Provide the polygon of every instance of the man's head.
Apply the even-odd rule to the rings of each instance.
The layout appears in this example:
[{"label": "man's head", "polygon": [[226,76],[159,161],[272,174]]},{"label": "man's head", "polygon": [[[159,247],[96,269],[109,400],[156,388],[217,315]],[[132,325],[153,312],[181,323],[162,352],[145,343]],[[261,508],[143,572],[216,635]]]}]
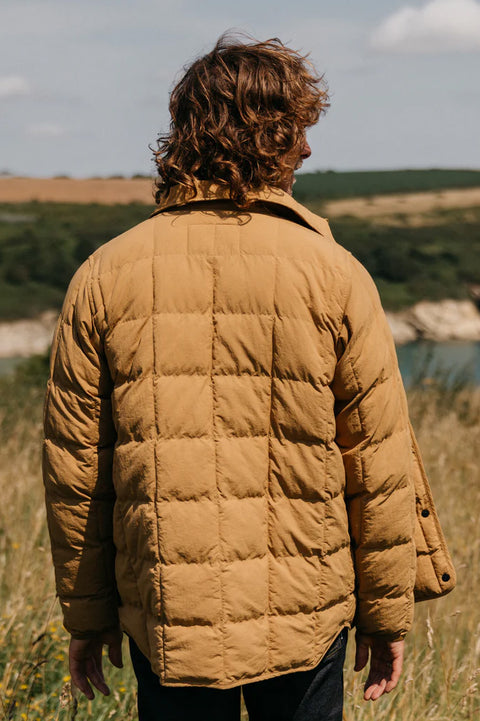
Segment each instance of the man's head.
[{"label": "man's head", "polygon": [[158,172],[156,202],[177,183],[193,190],[195,180],[213,180],[230,186],[230,197],[240,206],[245,206],[248,191],[267,185],[291,190],[293,172],[310,152],[305,137],[306,129],[316,123],[320,115],[328,106],[328,96],[325,84],[305,57],[286,47],[277,39],[243,42],[225,35],[220,37],[212,51],[192,63],[172,92],[170,100],[171,125],[169,133],[158,138],[158,150],[154,152]]}]

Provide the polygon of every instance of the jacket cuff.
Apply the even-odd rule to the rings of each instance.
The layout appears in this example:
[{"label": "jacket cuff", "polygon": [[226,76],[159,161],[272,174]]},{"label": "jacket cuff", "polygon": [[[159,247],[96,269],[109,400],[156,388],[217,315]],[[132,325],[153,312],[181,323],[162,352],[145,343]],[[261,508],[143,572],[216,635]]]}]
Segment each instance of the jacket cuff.
[{"label": "jacket cuff", "polygon": [[60,598],[60,603],[62,608],[64,620],[64,626],[67,631],[73,638],[80,639],[86,639],[95,637],[104,632],[119,626],[119,618],[116,597],[111,596],[100,599],[88,597],[78,598]]},{"label": "jacket cuff", "polygon": [[382,639],[388,642],[400,641],[404,639],[408,632],[404,630],[396,633],[394,632],[390,633],[386,632],[373,632],[367,633],[361,630],[357,627],[356,631],[357,635],[367,635],[375,638]]},{"label": "jacket cuff", "polygon": [[414,603],[413,590],[406,596],[401,596],[394,598],[384,598],[372,600],[358,600],[356,619],[354,623],[359,634],[377,637],[392,641],[403,639],[410,629],[413,621]]},{"label": "jacket cuff", "polygon": [[74,630],[72,631],[68,631],[73,639],[78,640],[89,640],[94,639],[100,636],[105,633],[115,630],[119,628],[118,624],[101,630],[95,631],[91,631],[79,632]]}]

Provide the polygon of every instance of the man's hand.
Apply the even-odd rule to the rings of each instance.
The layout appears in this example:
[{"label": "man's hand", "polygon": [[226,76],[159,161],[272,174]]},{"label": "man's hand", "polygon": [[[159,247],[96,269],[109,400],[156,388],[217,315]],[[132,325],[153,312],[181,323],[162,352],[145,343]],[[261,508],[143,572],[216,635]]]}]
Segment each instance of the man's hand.
[{"label": "man's hand", "polygon": [[112,664],[119,668],[123,667],[121,646],[122,640],[122,631],[118,628],[103,633],[94,638],[82,640],[71,638],[69,649],[69,666],[72,683],[90,700],[94,699],[94,694],[89,682],[104,695],[109,695],[110,690],[105,681],[102,668],[102,650],[104,644],[108,646],[108,655]]},{"label": "man's hand", "polygon": [[360,671],[365,667],[368,661],[370,651],[371,655],[369,673],[364,688],[364,699],[374,701],[384,694],[388,693],[396,687],[402,671],[404,652],[404,641],[387,641],[379,637],[357,634],[356,641],[355,671]]}]

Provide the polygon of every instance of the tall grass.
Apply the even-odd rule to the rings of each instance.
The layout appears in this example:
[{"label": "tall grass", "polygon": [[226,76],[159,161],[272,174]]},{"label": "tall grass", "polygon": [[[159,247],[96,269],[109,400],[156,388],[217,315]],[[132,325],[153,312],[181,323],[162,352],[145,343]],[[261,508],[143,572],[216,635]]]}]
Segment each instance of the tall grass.
[{"label": "tall grass", "polygon": [[[67,634],[62,628],[60,611],[55,598],[48,538],[46,530],[40,469],[41,417],[44,364],[18,372],[16,378],[0,381],[0,424],[2,437],[0,459],[0,720],[57,721],[118,718],[126,721],[136,718],[134,677],[127,657],[123,671],[115,669],[106,662],[106,674],[112,693],[107,699],[98,694],[91,704],[81,697],[77,709],[71,697],[67,661]],[[480,484],[478,458],[480,443],[480,392],[457,388],[448,394],[432,383],[425,389],[419,388],[410,393],[411,414],[432,484],[437,505],[458,573],[458,588],[444,599],[418,605],[414,627],[408,638],[404,673],[398,690],[373,704],[362,701],[362,686],[366,676],[352,673],[354,644],[351,634],[347,656],[345,687],[345,721],[478,721],[480,714],[478,684],[480,677],[480,614],[478,600],[480,596]]]},{"label": "tall grass", "polygon": [[111,718],[136,719],[133,674],[127,662],[121,672],[106,662],[106,674],[112,693],[106,699],[99,694],[93,703],[80,699],[77,713],[71,697],[67,655],[68,635],[62,627],[61,616],[55,596],[53,575],[43,502],[43,486],[41,480],[41,421],[43,394],[44,362],[39,362],[17,372],[15,379],[2,379],[0,385],[0,426],[2,438],[0,451],[0,719],[38,721],[94,719],[100,721]]}]

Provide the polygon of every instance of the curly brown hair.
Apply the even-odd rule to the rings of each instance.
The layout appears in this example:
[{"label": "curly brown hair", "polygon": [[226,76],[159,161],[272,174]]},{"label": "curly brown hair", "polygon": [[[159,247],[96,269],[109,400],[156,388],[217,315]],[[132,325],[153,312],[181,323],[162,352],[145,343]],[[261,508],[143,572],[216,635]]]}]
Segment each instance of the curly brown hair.
[{"label": "curly brown hair", "polygon": [[277,37],[263,42],[242,42],[237,38],[224,33],[218,40],[213,50],[190,65],[170,96],[170,132],[159,136],[156,151],[152,148],[158,173],[155,196],[157,203],[168,194],[172,186],[181,185],[196,195],[195,180],[211,180],[229,186],[230,198],[240,207],[248,206],[247,192],[265,186],[280,187],[284,178],[293,172],[305,139],[305,129],[315,124],[329,105],[327,87],[322,76],[318,76],[307,57],[287,47]]}]

